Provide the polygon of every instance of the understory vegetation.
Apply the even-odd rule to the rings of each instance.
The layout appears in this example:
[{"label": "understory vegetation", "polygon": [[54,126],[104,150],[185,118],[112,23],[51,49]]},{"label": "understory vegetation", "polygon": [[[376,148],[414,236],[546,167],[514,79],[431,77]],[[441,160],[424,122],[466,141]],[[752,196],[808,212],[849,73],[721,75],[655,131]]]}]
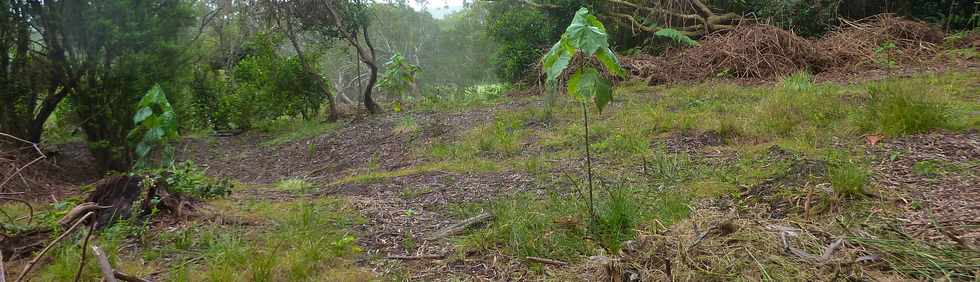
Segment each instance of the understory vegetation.
[{"label": "understory vegetation", "polygon": [[0,3],[0,235],[0,282],[15,281],[272,281],[975,281],[980,280],[980,211],[976,205],[980,180],[980,2],[973,1],[703,0],[542,0],[452,1],[273,0],[63,1],[10,0]]}]

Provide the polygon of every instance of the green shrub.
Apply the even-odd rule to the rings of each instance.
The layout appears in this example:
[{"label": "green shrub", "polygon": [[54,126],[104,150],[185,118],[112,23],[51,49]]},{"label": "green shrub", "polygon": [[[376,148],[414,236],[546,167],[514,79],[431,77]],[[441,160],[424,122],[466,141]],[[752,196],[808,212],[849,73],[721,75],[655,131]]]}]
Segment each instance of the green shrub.
[{"label": "green shrub", "polygon": [[739,0],[737,1],[721,1],[717,7],[722,10],[734,12],[740,14],[750,14],[772,25],[788,30],[792,30],[801,36],[812,37],[821,35],[837,24],[838,2],[830,0],[798,0],[794,1],[780,0]]},{"label": "green shrub", "polygon": [[464,108],[474,106],[489,105],[501,101],[505,93],[511,89],[511,85],[504,83],[496,83],[494,84],[482,84],[465,87],[461,87],[454,85],[437,85],[429,87],[423,94],[423,97],[419,104],[422,108],[434,110],[455,109]]},{"label": "green shrub", "polygon": [[[194,101],[199,109],[215,129],[249,129],[255,124],[285,116],[299,116],[305,119],[313,119],[319,114],[321,106],[326,102],[326,97],[318,84],[317,79],[305,71],[298,57],[279,54],[278,47],[283,41],[282,35],[262,33],[244,44],[245,56],[235,64],[230,71],[201,69],[195,74],[193,86]],[[317,63],[319,54],[311,52],[309,61]]]},{"label": "green shrub", "polygon": [[559,37],[563,25],[559,25],[555,20],[539,10],[515,7],[514,2],[502,1],[491,6],[487,27],[487,35],[498,43],[498,48],[491,58],[491,63],[498,78],[504,81],[515,82],[523,80],[543,53],[539,47],[548,45]]},{"label": "green shrub", "polygon": [[172,166],[165,174],[165,181],[169,188],[174,192],[203,199],[209,199],[223,197],[231,194],[232,184],[226,179],[216,181],[206,176],[204,172],[191,161],[179,163]]}]

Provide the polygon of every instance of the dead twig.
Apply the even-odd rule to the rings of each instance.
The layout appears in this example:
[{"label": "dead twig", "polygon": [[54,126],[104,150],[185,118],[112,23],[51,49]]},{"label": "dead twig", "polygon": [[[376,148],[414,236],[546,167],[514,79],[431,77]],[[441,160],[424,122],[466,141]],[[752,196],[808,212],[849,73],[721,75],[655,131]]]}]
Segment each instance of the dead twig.
[{"label": "dead twig", "polygon": [[88,232],[85,237],[82,247],[82,251],[79,264],[79,267],[76,273],[74,280],[76,282],[80,281],[82,271],[83,271],[86,260],[86,254],[88,246],[88,243],[91,237],[95,230],[95,223],[91,224]]},{"label": "dead twig", "polygon": [[46,158],[46,156],[37,144],[17,137],[9,134],[4,133],[0,133],[0,136],[3,136],[17,140],[31,145],[39,155],[39,156],[26,164],[18,168],[11,174],[6,177],[0,184],[0,191],[2,191],[5,185],[15,176],[20,175],[21,171],[39,161]]},{"label": "dead twig", "polygon": [[529,256],[525,258],[530,261],[546,264],[558,266],[564,266],[568,265],[568,263],[563,261],[556,260],[538,257],[530,256]]},{"label": "dead twig", "polygon": [[795,247],[790,244],[787,238],[789,236],[797,236],[795,232],[785,230],[780,233],[780,237],[785,250],[789,253],[794,255],[803,259],[822,263],[830,260],[833,255],[840,247],[844,243],[844,239],[838,239],[833,242],[824,248],[824,252],[819,256],[814,255]]},{"label": "dead twig", "polygon": [[1,249],[0,251],[0,282],[6,282],[6,276],[5,272],[4,259],[3,254]]},{"label": "dead twig", "polygon": [[103,274],[104,280],[108,282],[116,282],[115,273],[106,255],[102,249],[98,246],[93,244],[91,247],[93,251],[93,255],[95,255],[97,259],[100,269]]},{"label": "dead twig", "polygon": [[416,260],[437,259],[441,259],[445,257],[447,255],[443,254],[435,254],[433,255],[422,255],[412,256],[396,255],[386,256],[385,259],[398,260]]},{"label": "dead twig", "polygon": [[428,237],[427,240],[433,240],[442,238],[454,235],[459,233],[465,230],[471,226],[480,223],[490,220],[494,217],[490,212],[483,212],[483,213],[467,219],[458,223],[448,226],[442,229],[435,232]]},{"label": "dead twig", "polygon": [[149,280],[143,279],[139,277],[127,274],[119,271],[113,270],[113,277],[116,279],[121,280],[127,282],[150,282]]},{"label": "dead twig", "polygon": [[16,280],[18,282],[23,281],[26,276],[40,260],[51,248],[70,234],[83,222],[90,217],[96,213],[90,211],[77,221],[73,225],[47,246],[28,264],[20,274]]},{"label": "dead twig", "polygon": [[84,214],[97,210],[111,208],[111,206],[101,206],[95,203],[91,202],[87,202],[75,206],[75,207],[59,220],[58,223],[61,226],[66,226],[74,222],[77,217]]}]

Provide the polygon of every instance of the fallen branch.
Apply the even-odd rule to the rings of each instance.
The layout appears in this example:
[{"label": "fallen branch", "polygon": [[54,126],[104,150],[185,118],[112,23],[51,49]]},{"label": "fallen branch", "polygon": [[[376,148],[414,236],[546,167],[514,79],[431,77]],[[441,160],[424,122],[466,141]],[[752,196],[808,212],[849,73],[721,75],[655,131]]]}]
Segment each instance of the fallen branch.
[{"label": "fallen branch", "polygon": [[443,254],[436,254],[434,255],[424,255],[412,256],[396,255],[386,256],[385,259],[400,260],[415,260],[436,259],[441,259],[445,257],[447,255]]},{"label": "fallen branch", "polygon": [[0,133],[0,136],[3,136],[17,140],[31,145],[39,155],[39,156],[26,164],[18,168],[11,174],[4,179],[0,184],[0,191],[2,191],[4,187],[14,176],[19,175],[21,171],[39,161],[46,158],[46,156],[40,148],[37,143],[31,142],[6,133]]},{"label": "fallen branch", "polygon": [[787,238],[788,235],[795,236],[794,232],[787,231],[783,231],[780,235],[784,248],[787,252],[803,259],[822,263],[828,261],[844,242],[844,239],[837,239],[826,247],[825,248],[823,253],[819,256],[813,255],[803,250],[796,248],[790,244]]},{"label": "fallen branch", "polygon": [[465,230],[469,228],[470,226],[490,220],[494,217],[490,212],[485,212],[455,224],[449,226],[437,231],[427,237],[427,240],[433,240],[442,238],[454,235],[460,233]]},{"label": "fallen branch", "polygon": [[58,224],[63,227],[74,222],[76,218],[80,216],[89,212],[93,212],[96,210],[109,208],[112,206],[101,206],[93,202],[88,202],[77,205],[58,221]]},{"label": "fallen branch", "polygon": [[117,282],[114,272],[110,263],[106,255],[102,249],[96,245],[93,244],[91,247],[93,251],[93,255],[95,255],[97,259],[100,269],[103,274],[104,280],[108,282]]},{"label": "fallen branch", "polygon": [[143,279],[139,277],[131,275],[118,271],[113,270],[113,275],[115,279],[121,280],[127,282],[150,282],[149,280]]},{"label": "fallen branch", "polygon": [[90,224],[88,233],[86,235],[82,247],[82,252],[80,258],[79,266],[74,279],[74,282],[80,281],[81,275],[85,265],[86,259],[86,254],[90,238],[95,230],[95,224]]},{"label": "fallen branch", "polygon": [[529,256],[525,258],[530,261],[546,264],[558,266],[564,266],[568,265],[568,263],[563,261],[556,260],[538,257],[530,256]]},{"label": "fallen branch", "polygon": [[42,250],[24,269],[20,274],[16,280],[18,282],[23,281],[26,276],[40,260],[51,248],[70,234],[83,222],[94,214],[94,212],[89,212],[79,219],[74,224],[51,243]]},{"label": "fallen branch", "polygon": [[4,259],[3,254],[1,249],[0,252],[0,282],[6,282],[5,273]]}]

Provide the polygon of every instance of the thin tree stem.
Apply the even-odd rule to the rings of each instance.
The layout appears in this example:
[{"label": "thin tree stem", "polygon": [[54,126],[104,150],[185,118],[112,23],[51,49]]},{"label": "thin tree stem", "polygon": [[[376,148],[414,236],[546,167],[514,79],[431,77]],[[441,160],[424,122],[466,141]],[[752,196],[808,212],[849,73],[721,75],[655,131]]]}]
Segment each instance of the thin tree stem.
[{"label": "thin tree stem", "polygon": [[596,217],[594,208],[593,177],[591,161],[590,146],[589,134],[588,113],[588,108],[586,103],[581,103],[583,112],[583,117],[585,132],[584,137],[586,158],[587,176],[589,195],[589,207],[591,219],[595,221]]},{"label": "thin tree stem", "polygon": [[90,225],[88,232],[85,237],[82,247],[82,251],[79,264],[79,267],[76,273],[74,280],[76,282],[80,281],[81,275],[84,269],[86,259],[86,255],[89,241],[91,237],[95,227],[95,223],[93,221]]}]

